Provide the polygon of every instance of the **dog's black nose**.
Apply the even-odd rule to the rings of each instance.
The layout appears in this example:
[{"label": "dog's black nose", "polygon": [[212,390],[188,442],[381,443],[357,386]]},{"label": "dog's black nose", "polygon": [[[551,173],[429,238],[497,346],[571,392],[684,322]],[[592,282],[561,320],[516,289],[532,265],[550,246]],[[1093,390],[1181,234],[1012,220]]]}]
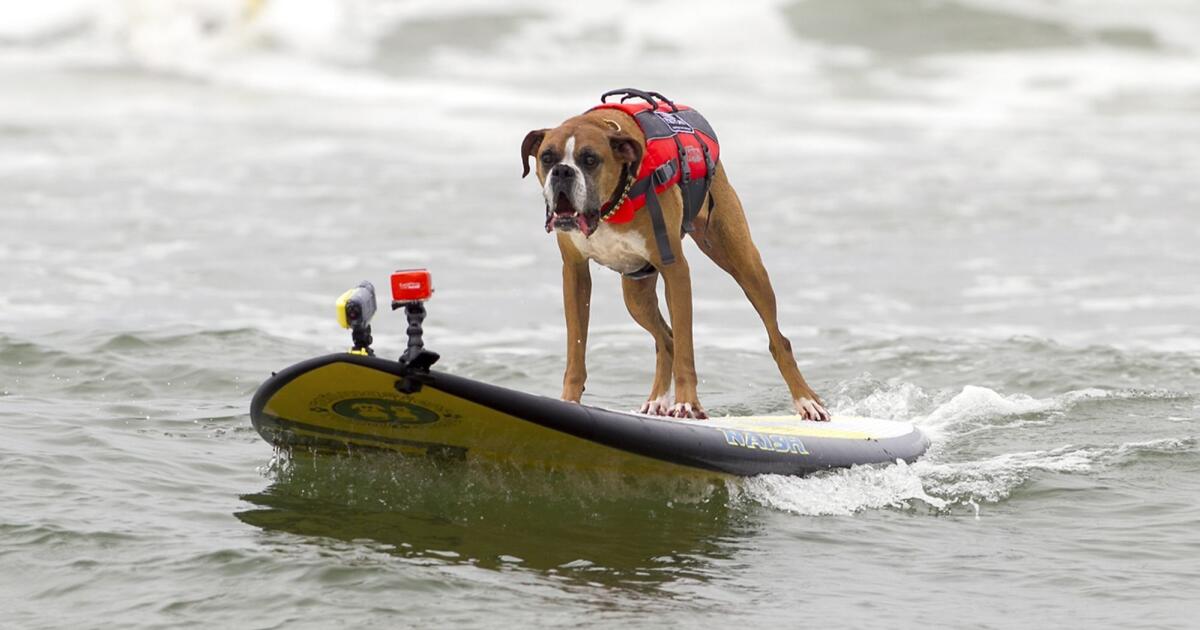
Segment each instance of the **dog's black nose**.
[{"label": "dog's black nose", "polygon": [[561,163],[552,168],[551,175],[557,178],[566,179],[570,179],[574,177],[575,173],[574,169],[567,165]]}]

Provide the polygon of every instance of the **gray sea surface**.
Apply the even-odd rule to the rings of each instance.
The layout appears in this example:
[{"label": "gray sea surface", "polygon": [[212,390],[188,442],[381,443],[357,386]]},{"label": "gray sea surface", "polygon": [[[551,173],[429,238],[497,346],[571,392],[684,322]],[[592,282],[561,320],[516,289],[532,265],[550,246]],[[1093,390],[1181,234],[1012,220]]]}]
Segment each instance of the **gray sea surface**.
[{"label": "gray sea surface", "polygon": [[[0,628],[657,627],[776,624],[786,627],[1195,628],[1200,608],[1200,5],[1182,0],[945,0],[646,3],[475,2],[52,0],[0,5]],[[365,278],[383,286],[393,268],[428,266],[436,281],[425,337],[447,371],[526,391],[556,396],[565,362],[559,259],[536,184],[519,178],[522,137],[588,108],[605,89],[653,88],[701,110],[720,134],[723,162],[745,206],[802,370],[835,412],[914,422],[934,439],[929,455],[910,465],[707,482],[366,457],[290,457],[276,453],[249,426],[248,400],[272,370],[350,345],[334,320],[333,299]],[[714,415],[790,413],[791,406],[756,316],[736,285],[690,244],[701,400]],[[595,268],[586,403],[635,409],[650,389],[654,344],[624,311],[617,275]],[[382,312],[375,322],[376,349],[397,356],[405,343],[402,317]]]}]

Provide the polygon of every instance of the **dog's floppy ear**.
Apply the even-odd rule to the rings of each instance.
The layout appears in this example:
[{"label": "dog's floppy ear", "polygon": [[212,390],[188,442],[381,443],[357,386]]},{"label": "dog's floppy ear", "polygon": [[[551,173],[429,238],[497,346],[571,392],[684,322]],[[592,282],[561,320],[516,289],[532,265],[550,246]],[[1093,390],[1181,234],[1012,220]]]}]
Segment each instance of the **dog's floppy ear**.
[{"label": "dog's floppy ear", "polygon": [[610,136],[610,144],[615,155],[622,161],[630,165],[635,165],[639,163],[643,154],[643,150],[640,144],[635,139],[628,135],[621,133],[617,133]]},{"label": "dog's floppy ear", "polygon": [[522,153],[523,173],[522,178],[526,177],[529,173],[530,169],[528,160],[536,151],[541,144],[548,129],[532,130],[524,138],[521,149]]}]

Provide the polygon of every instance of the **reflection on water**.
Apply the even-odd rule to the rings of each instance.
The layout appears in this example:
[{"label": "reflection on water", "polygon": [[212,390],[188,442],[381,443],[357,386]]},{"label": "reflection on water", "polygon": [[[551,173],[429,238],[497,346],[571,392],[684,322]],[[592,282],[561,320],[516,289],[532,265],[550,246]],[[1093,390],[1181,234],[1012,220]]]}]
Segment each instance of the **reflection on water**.
[{"label": "reflection on water", "polygon": [[730,557],[727,538],[749,526],[730,501],[724,482],[673,478],[633,478],[600,471],[588,474],[526,469],[508,465],[433,461],[382,454],[329,457],[300,454],[276,459],[273,483],[261,492],[240,497],[257,507],[234,514],[242,522],[271,531],[280,531],[303,537],[311,544],[322,544],[322,539],[375,543],[382,549],[400,556],[498,569],[521,567],[547,575],[588,583],[650,589],[678,579],[708,581],[714,574],[712,562]]}]

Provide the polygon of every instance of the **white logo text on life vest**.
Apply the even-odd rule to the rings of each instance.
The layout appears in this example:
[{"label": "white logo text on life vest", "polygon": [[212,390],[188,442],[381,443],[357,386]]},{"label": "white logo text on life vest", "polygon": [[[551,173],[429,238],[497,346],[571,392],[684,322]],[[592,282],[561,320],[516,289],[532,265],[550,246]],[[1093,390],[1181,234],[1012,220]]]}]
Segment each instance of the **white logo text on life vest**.
[{"label": "white logo text on life vest", "polygon": [[657,111],[653,113],[660,118],[668,127],[672,132],[679,133],[694,133],[694,128],[685,120],[673,113],[667,112]]}]

